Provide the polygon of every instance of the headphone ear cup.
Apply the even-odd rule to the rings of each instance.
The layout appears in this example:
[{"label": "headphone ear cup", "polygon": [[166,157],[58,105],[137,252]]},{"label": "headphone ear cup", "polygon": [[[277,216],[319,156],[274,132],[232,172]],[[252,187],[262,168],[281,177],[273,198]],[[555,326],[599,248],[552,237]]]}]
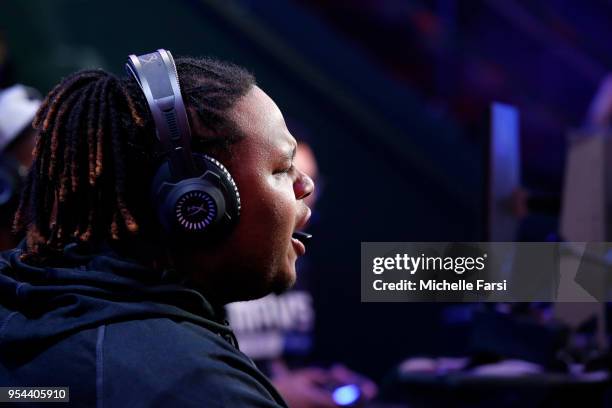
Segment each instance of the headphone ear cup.
[{"label": "headphone ear cup", "polygon": [[153,200],[157,205],[157,211],[160,222],[165,231],[173,236],[183,233],[197,233],[211,238],[220,236],[228,232],[238,220],[240,212],[240,199],[237,187],[233,179],[225,167],[215,159],[205,155],[193,154],[193,160],[200,176],[186,179],[176,182],[170,181],[170,171],[168,162],[163,163],[158,170],[153,180],[152,187]]},{"label": "headphone ear cup", "polygon": [[241,201],[238,188],[232,176],[224,165],[214,158],[208,155],[196,153],[192,155],[196,167],[203,175],[208,171],[210,176],[216,176],[211,179],[218,181],[221,189],[226,200],[227,208],[227,215],[232,220],[237,222],[240,215],[241,207]]}]

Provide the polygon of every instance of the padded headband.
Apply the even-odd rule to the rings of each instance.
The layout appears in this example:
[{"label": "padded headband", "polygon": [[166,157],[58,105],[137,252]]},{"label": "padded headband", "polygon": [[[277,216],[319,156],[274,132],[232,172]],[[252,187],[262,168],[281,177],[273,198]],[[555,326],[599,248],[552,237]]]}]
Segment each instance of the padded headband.
[{"label": "padded headband", "polygon": [[195,176],[196,171],[191,152],[191,135],[186,110],[181,93],[175,64],[170,52],[163,49],[159,49],[155,52],[138,56],[129,54],[129,60],[126,66],[127,71],[136,79],[145,96],[155,123],[157,139],[160,143],[163,153],[168,155],[172,180],[176,181]]}]

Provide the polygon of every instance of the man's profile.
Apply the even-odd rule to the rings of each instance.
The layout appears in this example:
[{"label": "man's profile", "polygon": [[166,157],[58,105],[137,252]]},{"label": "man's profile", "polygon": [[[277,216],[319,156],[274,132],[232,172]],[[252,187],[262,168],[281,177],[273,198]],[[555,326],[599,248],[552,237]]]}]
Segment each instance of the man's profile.
[{"label": "man's profile", "polygon": [[[159,140],[159,130],[141,86],[134,76],[117,77],[100,70],[81,71],[66,78],[46,96],[32,124],[38,131],[33,163],[15,220],[15,227],[27,236],[18,248],[4,253],[0,270],[0,383],[7,386],[70,386],[70,401],[76,406],[135,406],[278,407],[286,404],[266,378],[237,347],[235,337],[221,316],[222,305],[232,301],[251,299],[287,289],[296,281],[295,262],[305,247],[291,235],[307,223],[311,211],[302,201],[315,189],[312,180],[293,165],[296,142],[287,129],[278,106],[256,85],[254,77],[241,67],[210,59],[178,58],[175,66],[187,115],[195,166],[199,169],[200,156],[206,155],[220,172],[228,171],[239,195],[239,211],[219,234],[176,233],[177,225],[162,225],[158,192],[168,183],[155,184],[159,169],[175,157]],[[176,198],[177,221],[194,228],[230,208],[215,207],[186,194]],[[205,216],[199,222],[180,218]]]}]

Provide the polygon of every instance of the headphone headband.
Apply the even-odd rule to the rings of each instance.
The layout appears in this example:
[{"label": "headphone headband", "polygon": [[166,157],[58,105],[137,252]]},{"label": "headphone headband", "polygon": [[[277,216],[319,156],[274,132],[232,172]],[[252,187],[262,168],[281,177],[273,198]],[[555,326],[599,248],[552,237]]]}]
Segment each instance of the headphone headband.
[{"label": "headphone headband", "polygon": [[125,68],[137,81],[145,96],[155,123],[157,138],[164,152],[168,155],[172,180],[179,180],[194,176],[196,171],[191,152],[191,135],[186,110],[181,93],[178,76],[173,58],[169,50],[159,49],[155,52],[138,56],[131,54]]}]

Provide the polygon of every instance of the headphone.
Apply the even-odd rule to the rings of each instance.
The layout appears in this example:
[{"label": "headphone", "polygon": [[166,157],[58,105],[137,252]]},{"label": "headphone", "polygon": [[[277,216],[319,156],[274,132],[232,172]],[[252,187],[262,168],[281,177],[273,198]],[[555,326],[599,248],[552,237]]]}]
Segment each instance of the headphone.
[{"label": "headphone", "polygon": [[144,94],[155,124],[157,140],[165,159],[158,169],[153,179],[151,189],[152,200],[155,204],[158,218],[164,230],[172,237],[197,234],[212,240],[228,232],[239,220],[241,205],[238,189],[228,170],[217,160],[207,155],[191,152],[191,134],[185,105],[181,94],[179,80],[173,57],[169,51],[160,48],[157,51],[139,56],[129,55],[126,70],[134,77]]}]

